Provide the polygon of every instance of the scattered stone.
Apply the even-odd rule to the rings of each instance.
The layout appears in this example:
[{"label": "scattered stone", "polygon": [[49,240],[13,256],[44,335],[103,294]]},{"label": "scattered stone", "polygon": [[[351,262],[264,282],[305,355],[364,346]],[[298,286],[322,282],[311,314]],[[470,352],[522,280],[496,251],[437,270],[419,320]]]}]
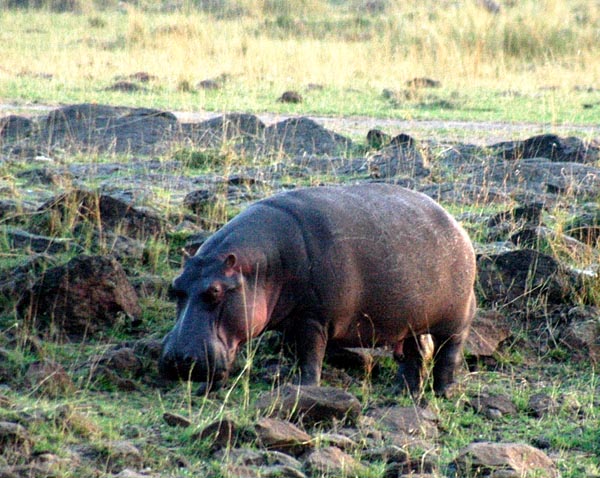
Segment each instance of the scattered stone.
[{"label": "scattered stone", "polygon": [[143,464],[143,458],[139,449],[132,443],[128,441],[114,441],[104,444],[96,445],[94,449],[99,466],[106,467],[107,472],[115,474],[120,472],[124,469],[128,468],[133,469],[139,469]]},{"label": "scattered stone", "polygon": [[425,166],[425,160],[420,151],[406,142],[391,145],[369,159],[369,171],[372,178],[390,178],[398,175],[402,175],[414,178],[420,178],[429,176],[432,172]]},{"label": "scattered stone", "polygon": [[494,0],[479,0],[479,5],[490,13],[495,14],[499,14],[501,11],[501,5],[497,2]]},{"label": "scattered stone", "polygon": [[555,414],[558,409],[558,405],[556,401],[550,396],[544,393],[534,393],[529,399],[527,407],[529,414],[537,418],[541,418],[547,415],[551,415]]},{"label": "scattered stone", "polygon": [[211,447],[217,449],[233,446],[241,432],[240,428],[234,421],[227,419],[221,419],[206,426],[199,434],[196,434],[192,437],[202,440],[209,440],[211,443]]},{"label": "scattered stone", "polygon": [[332,131],[327,130],[311,119],[304,117],[291,118],[265,128],[265,142],[268,149],[276,153],[282,153],[293,156],[310,155],[325,155],[334,156],[347,151],[351,148],[352,144],[351,140]]},{"label": "scattered stone", "polygon": [[362,459],[368,462],[382,462],[387,464],[390,463],[403,463],[407,461],[409,456],[408,452],[400,447],[392,445],[380,447],[365,450],[361,455]]},{"label": "scattered stone", "polygon": [[126,202],[109,195],[83,190],[74,190],[67,193],[60,194],[47,201],[39,208],[39,212],[47,214],[42,226],[51,233],[56,229],[61,227],[63,223],[67,223],[73,228],[80,224],[91,224],[100,230],[117,231],[122,234],[137,238],[160,235],[165,229],[165,223],[156,213],[134,207]]},{"label": "scattered stone", "polygon": [[187,428],[191,426],[191,421],[181,415],[168,412],[164,412],[163,415],[163,419],[169,426],[174,427]]},{"label": "scattered stone", "polygon": [[205,90],[217,90],[221,88],[222,86],[220,83],[213,79],[207,79],[199,81],[196,85],[197,90],[198,89]]},{"label": "scattered stone", "polygon": [[257,434],[258,440],[262,447],[270,450],[274,450],[283,452],[298,456],[314,446],[311,436],[291,423],[283,420],[268,418],[262,418],[255,424],[255,430]]},{"label": "scattered stone", "polygon": [[410,88],[437,88],[441,86],[441,82],[440,81],[425,77],[416,77],[406,82],[406,86]]},{"label": "scattered stone", "polygon": [[25,456],[29,455],[32,443],[29,434],[25,428],[21,424],[5,421],[0,421],[0,448],[4,449],[4,454],[9,450],[20,453]]},{"label": "scattered stone", "polygon": [[72,380],[65,370],[63,366],[57,363],[50,361],[40,361],[30,364],[25,375],[25,380],[29,387],[38,394],[53,398],[62,397],[69,395],[75,390],[75,386]]},{"label": "scattered stone", "polygon": [[146,91],[146,88],[143,87],[134,82],[121,80],[123,81],[118,81],[109,86],[105,88],[105,91],[110,91],[129,92],[127,93]]},{"label": "scattered stone", "polygon": [[106,351],[102,356],[96,359],[98,364],[103,367],[109,369],[120,377],[137,378],[143,373],[144,369],[141,361],[137,356],[132,348],[128,347],[123,347]]},{"label": "scattered stone", "polygon": [[498,311],[479,309],[473,321],[465,346],[465,354],[476,357],[488,357],[492,356],[502,342],[512,335],[507,318]]},{"label": "scattered stone", "polygon": [[560,342],[571,350],[577,358],[588,360],[592,363],[600,363],[600,308],[591,306],[579,306],[570,309],[567,315],[570,323],[562,335]]},{"label": "scattered stone", "polygon": [[29,136],[33,128],[33,124],[31,120],[25,117],[14,115],[10,115],[5,117],[0,118],[0,144],[5,141],[14,141]]},{"label": "scattered stone", "polygon": [[523,141],[511,141],[498,143],[490,146],[490,149],[497,151],[497,156],[505,160],[513,160],[536,158],[543,158],[555,162],[565,162],[592,163],[596,162],[600,157],[600,145],[593,142],[587,143],[575,137],[562,137],[552,134],[544,134],[531,137]]},{"label": "scattered stone", "polygon": [[366,138],[368,146],[373,149],[377,149],[378,150],[388,145],[390,141],[391,137],[390,135],[378,129],[372,129],[367,132]]},{"label": "scattered stone", "polygon": [[347,436],[339,433],[324,433],[315,438],[319,443],[323,443],[330,446],[334,446],[344,451],[355,450],[359,448],[358,443]]},{"label": "scattered stone", "polygon": [[564,232],[569,235],[590,246],[598,245],[600,238],[600,207],[591,211],[575,216],[568,222],[564,228]]},{"label": "scattered stone", "polygon": [[530,301],[543,301],[553,304],[562,304],[572,302],[575,289],[576,278],[568,269],[552,257],[529,249],[522,249],[499,254],[479,257],[477,261],[479,283],[483,297],[487,303],[518,307]]},{"label": "scattered stone", "polygon": [[270,414],[282,417],[290,417],[309,424],[328,422],[335,420],[353,422],[357,419],[361,411],[361,405],[357,398],[345,391],[330,387],[285,385],[272,392],[263,394],[256,403],[257,408]]},{"label": "scattered stone", "polygon": [[39,137],[35,140],[51,148],[60,147],[76,151],[90,151],[95,152],[148,154],[163,151],[179,129],[179,123],[172,113],[146,108],[137,108],[117,107],[93,104],[80,104],[59,108],[49,113],[43,125]]},{"label": "scattered stone", "polygon": [[303,99],[299,92],[293,91],[285,91],[277,101],[283,103],[291,103],[295,104],[300,103],[304,100]]},{"label": "scattered stone", "polygon": [[305,467],[309,474],[313,476],[317,475],[334,476],[344,476],[348,475],[352,476],[355,473],[359,472],[364,467],[352,457],[336,447],[328,447],[314,450],[308,453],[303,459]]},{"label": "scattered stone", "polygon": [[196,145],[200,147],[213,149],[218,148],[222,148],[224,144],[237,146],[244,151],[251,151],[256,149],[257,145],[262,139],[264,133],[265,127],[264,123],[256,116],[251,114],[235,113],[225,114],[197,124],[186,124],[182,125],[183,133]]},{"label": "scattered stone", "polygon": [[572,162],[553,162],[543,158],[503,161],[492,161],[474,165],[465,173],[471,173],[468,183],[476,186],[485,184],[489,187],[494,187],[502,192],[509,193],[518,200],[528,202],[532,201],[548,200],[550,194],[567,194],[573,197],[595,197],[600,189],[600,168],[591,165]]},{"label": "scattered stone", "polygon": [[36,253],[53,254],[57,254],[72,250],[82,252],[82,248],[76,244],[74,244],[72,239],[54,238],[33,234],[23,230],[10,226],[0,227],[0,232],[7,242],[9,247],[13,249],[25,249]]},{"label": "scattered stone", "polygon": [[517,414],[517,408],[508,396],[500,394],[489,394],[484,391],[469,401],[470,406],[478,412],[490,419],[498,419],[507,416],[511,416]]},{"label": "scattered stone", "polygon": [[544,476],[550,478],[555,478],[559,476],[556,466],[550,458],[540,450],[526,444],[510,443],[498,443],[480,442],[470,444],[461,451],[453,463],[457,470],[459,476],[481,476],[501,478],[508,477],[525,477]]},{"label": "scattered stone", "polygon": [[438,437],[438,429],[435,418],[430,411],[424,409],[413,407],[402,407],[394,406],[392,407],[381,407],[370,410],[366,413],[366,416],[373,419],[379,425],[381,429],[390,433],[398,434],[413,437],[430,439]]},{"label": "scattered stone", "polygon": [[494,215],[488,220],[487,225],[489,227],[493,227],[509,223],[513,227],[517,224],[525,225],[526,224],[537,226],[542,223],[542,214],[546,208],[545,204],[541,202],[532,202]]},{"label": "scattered stone", "polygon": [[105,256],[94,256],[80,255],[64,265],[48,269],[31,288],[23,293],[17,305],[19,316],[25,321],[41,330],[48,330],[50,333],[77,339],[94,336],[120,323],[131,325],[141,314],[137,296],[119,263],[113,258]]},{"label": "scattered stone", "polygon": [[242,448],[222,448],[212,455],[213,457],[224,462],[227,461],[236,466],[258,466],[262,467],[269,466],[284,466],[300,470],[302,465],[298,460],[287,454],[276,451],[268,451],[260,450],[260,451]]}]

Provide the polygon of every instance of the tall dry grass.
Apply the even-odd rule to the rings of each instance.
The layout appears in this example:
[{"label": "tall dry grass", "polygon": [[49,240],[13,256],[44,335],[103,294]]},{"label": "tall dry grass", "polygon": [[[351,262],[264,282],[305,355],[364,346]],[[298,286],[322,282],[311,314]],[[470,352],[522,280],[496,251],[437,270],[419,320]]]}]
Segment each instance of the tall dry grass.
[{"label": "tall dry grass", "polygon": [[597,84],[600,77],[600,11],[596,0],[544,0],[504,1],[499,14],[490,13],[476,0],[438,1],[351,0],[347,1],[299,0],[294,2],[275,0],[185,0],[169,11],[163,11],[152,1],[153,8],[128,5],[100,8],[87,5],[81,14],[59,14],[36,10],[5,10],[0,13],[0,39],[3,45],[0,79],[33,73],[52,74],[56,80],[85,87],[92,82],[107,81],[118,75],[143,70],[155,75],[168,84],[213,77],[227,71],[243,84],[294,86],[313,82],[335,87],[387,87],[417,76],[432,76],[452,86],[520,87],[561,86],[568,87]]}]

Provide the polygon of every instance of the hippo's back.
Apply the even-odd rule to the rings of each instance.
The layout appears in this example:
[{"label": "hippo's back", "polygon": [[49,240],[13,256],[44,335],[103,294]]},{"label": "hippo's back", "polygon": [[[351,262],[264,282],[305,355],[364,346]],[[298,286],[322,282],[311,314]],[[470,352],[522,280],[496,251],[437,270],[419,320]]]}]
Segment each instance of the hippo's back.
[{"label": "hippo's back", "polygon": [[424,329],[449,317],[466,316],[471,309],[475,271],[474,251],[466,233],[444,209],[425,195],[390,184],[369,184],[352,186],[301,189],[277,195],[260,202],[255,206],[275,208],[291,217],[301,232],[306,249],[307,268],[310,272],[307,285],[324,313],[329,315],[336,327],[332,337],[351,343],[356,341],[349,331],[365,321],[372,324],[379,341],[387,335],[391,342],[400,321],[415,329]]}]

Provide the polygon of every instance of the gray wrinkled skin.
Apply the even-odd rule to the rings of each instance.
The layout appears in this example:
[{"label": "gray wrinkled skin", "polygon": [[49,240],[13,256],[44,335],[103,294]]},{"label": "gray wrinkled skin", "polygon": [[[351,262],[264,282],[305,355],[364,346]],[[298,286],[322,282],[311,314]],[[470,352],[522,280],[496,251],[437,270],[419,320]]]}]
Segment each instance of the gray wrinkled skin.
[{"label": "gray wrinkled skin", "polygon": [[217,386],[226,378],[239,346],[267,329],[282,329],[287,340],[296,345],[301,384],[318,384],[326,346],[392,346],[399,365],[398,379],[401,386],[416,394],[420,390],[422,362],[418,336],[431,333],[434,345],[434,391],[443,395],[453,380],[453,374],[475,310],[474,292],[475,256],[471,243],[465,232],[451,216],[427,196],[389,184],[367,184],[354,186],[309,188],[283,193],[255,203],[213,235],[187,263],[182,273],[173,283],[178,302],[178,319],[174,328],[165,338],[159,366],[163,376],[205,382],[208,388]]}]

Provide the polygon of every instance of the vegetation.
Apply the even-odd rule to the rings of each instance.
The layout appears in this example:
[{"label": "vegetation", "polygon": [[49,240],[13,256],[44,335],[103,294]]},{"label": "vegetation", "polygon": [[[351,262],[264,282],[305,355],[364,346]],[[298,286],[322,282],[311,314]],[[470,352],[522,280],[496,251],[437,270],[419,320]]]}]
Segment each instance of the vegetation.
[{"label": "vegetation", "polygon": [[[171,2],[139,1],[45,0],[24,2],[0,0],[0,116],[55,104],[87,102],[150,107],[184,111],[232,111],[388,118],[497,121],[589,125],[600,124],[600,13],[594,0],[504,0],[497,15],[477,1],[307,0],[184,0]],[[278,350],[276,336],[266,335],[244,349],[226,388],[208,396],[197,396],[192,382],[161,384],[149,342],[160,340],[172,326],[176,307],[167,297],[168,284],[180,270],[183,246],[201,229],[211,233],[253,199],[282,188],[366,179],[365,175],[304,174],[289,167],[276,183],[268,176],[232,199],[226,182],[217,186],[207,204],[192,213],[182,205],[183,194],[177,185],[127,178],[126,169],[138,160],[140,177],[153,177],[155,163],[174,164],[173,174],[202,181],[235,174],[239,169],[275,167],[282,158],[244,157],[225,144],[216,149],[198,149],[184,145],[153,159],[57,151],[51,167],[62,174],[71,167],[96,165],[99,171],[76,183],[65,174],[58,184],[33,182],[29,173],[43,169],[39,160],[4,160],[0,136],[0,200],[15,201],[16,211],[0,218],[0,287],[25,270],[30,280],[81,253],[100,254],[117,250],[116,237],[100,234],[98,210],[83,218],[71,203],[71,214],[45,216],[33,208],[59,192],[82,188],[140,194],[136,206],[153,206],[173,229],[141,242],[141,251],[121,261],[131,281],[140,284],[142,318],[138,325],[119,323],[104,335],[85,342],[57,342],[25,328],[15,312],[17,297],[0,293],[0,421],[24,424],[29,437],[15,444],[0,434],[0,465],[48,464],[51,476],[115,476],[130,464],[152,476],[229,476],[230,455],[213,456],[210,440],[200,440],[196,434],[216,419],[231,418],[244,430],[261,416],[255,405],[259,394],[278,385],[271,365],[279,364],[283,382],[293,376],[293,363]],[[553,337],[557,319],[543,302],[528,302],[510,317],[522,322],[488,361],[463,363],[454,397],[439,400],[428,389],[423,396],[439,419],[440,435],[429,448],[414,453],[431,459],[440,473],[451,475],[448,466],[462,447],[477,440],[530,443],[547,451],[564,477],[600,476],[600,384],[596,365]],[[398,396],[393,387],[395,364],[386,356],[377,374],[350,372],[350,386],[343,373],[326,375],[324,384],[347,389],[359,398],[363,411],[382,405],[416,406],[414,399]],[[497,204],[449,200],[445,206],[461,220],[475,242],[485,243],[490,233],[487,219],[515,204]],[[597,246],[574,251],[558,236],[548,236],[535,247],[578,269],[592,270],[598,263]],[[9,238],[10,226],[71,240],[65,251],[49,256],[13,246]],[[474,410],[468,402],[483,391],[508,395],[517,412],[494,419]],[[136,347],[140,367],[115,378],[102,361],[117,347]],[[560,232],[574,225],[569,208],[578,202],[567,193],[543,215],[550,230]],[[72,383],[49,387],[31,378],[29,366],[43,361],[60,365]],[[576,293],[576,305],[600,307],[599,276],[592,274]],[[556,411],[538,417],[531,415],[527,402],[538,392],[556,399]],[[437,159],[442,151],[434,148],[428,152],[431,185],[451,176]],[[280,103],[276,100],[285,90],[300,90],[305,100],[299,104]],[[372,462],[357,477],[384,477],[384,463]],[[189,428],[169,426],[163,413],[178,413],[190,422]],[[437,88],[419,88],[406,83],[422,76],[442,82]],[[136,446],[140,456],[133,458],[117,445],[123,441]],[[362,157],[373,152],[362,142],[348,155]],[[118,80],[132,83],[137,91],[120,91],[112,88]],[[219,87],[213,90],[195,86],[204,79],[214,79]],[[585,197],[587,205],[598,206],[599,196]],[[364,430],[356,439],[362,443],[372,430]],[[507,223],[506,237],[519,226]],[[20,470],[36,476],[36,469]]]},{"label": "vegetation", "polygon": [[[466,119],[596,124],[599,118],[600,105],[598,101],[600,17],[593,0],[556,0],[503,2],[499,14],[492,13],[475,0],[394,2],[387,0],[311,1],[235,0],[169,2],[168,7],[156,2],[135,2],[113,5],[80,0],[77,13],[55,13],[51,6],[65,2],[46,1],[46,9],[0,9],[0,39],[5,46],[0,71],[0,97],[7,104],[90,102],[133,105],[188,111],[300,112],[327,115],[367,115],[376,117]],[[425,76],[441,82],[440,88],[421,90],[407,86],[408,81]],[[275,101],[286,89],[303,92],[304,104],[292,105]],[[196,89],[199,80],[214,79],[221,89]],[[117,81],[133,82],[132,88],[114,88]],[[135,73],[147,73],[146,83]]]}]

